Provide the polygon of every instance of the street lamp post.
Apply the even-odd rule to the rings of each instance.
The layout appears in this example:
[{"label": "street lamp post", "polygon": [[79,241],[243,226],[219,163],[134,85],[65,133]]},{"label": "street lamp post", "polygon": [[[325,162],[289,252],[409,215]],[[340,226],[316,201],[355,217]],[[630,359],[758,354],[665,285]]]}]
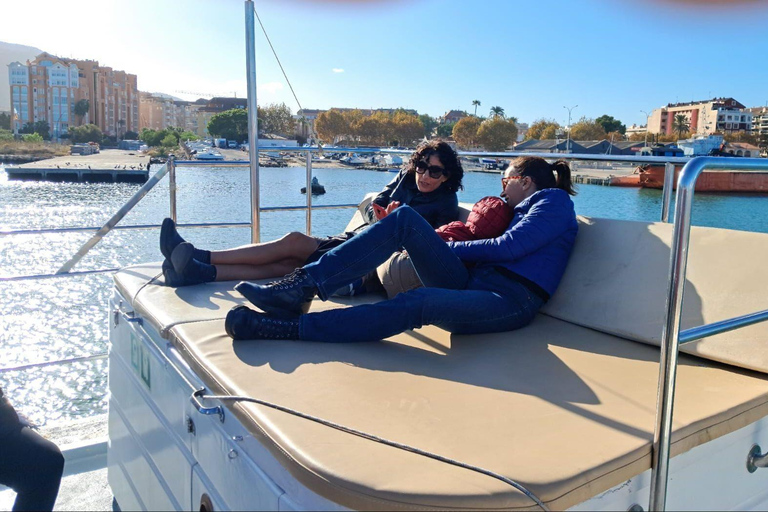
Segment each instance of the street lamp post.
[{"label": "street lamp post", "polygon": [[650,114],[644,110],[640,110],[640,112],[645,114],[646,116],[646,124],[645,141],[644,146],[646,147],[648,146],[647,141],[648,139],[649,121]]},{"label": "street lamp post", "polygon": [[571,115],[572,110],[578,107],[578,105],[574,105],[574,106],[570,108],[566,106],[562,107],[568,110],[568,116],[567,137],[566,152],[571,153],[570,135]]}]

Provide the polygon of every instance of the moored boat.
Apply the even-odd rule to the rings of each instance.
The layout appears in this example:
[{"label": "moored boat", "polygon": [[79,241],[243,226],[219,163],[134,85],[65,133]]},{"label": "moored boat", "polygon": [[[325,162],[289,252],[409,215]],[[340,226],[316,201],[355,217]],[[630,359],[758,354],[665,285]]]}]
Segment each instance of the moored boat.
[{"label": "moored boat", "polygon": [[[744,171],[722,170],[703,171],[695,185],[695,192],[768,192],[768,171]],[[663,189],[665,169],[663,165],[648,165],[642,167],[639,173],[639,186],[646,188]],[[681,167],[677,166],[675,170],[674,187],[676,188]]]}]

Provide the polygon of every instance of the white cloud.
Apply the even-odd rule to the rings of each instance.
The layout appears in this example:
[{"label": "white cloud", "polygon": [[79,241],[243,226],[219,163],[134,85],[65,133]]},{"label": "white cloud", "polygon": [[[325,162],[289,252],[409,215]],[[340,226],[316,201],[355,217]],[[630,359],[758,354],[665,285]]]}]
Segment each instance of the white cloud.
[{"label": "white cloud", "polygon": [[342,68],[334,68],[331,70],[335,73],[344,73],[345,70]]}]

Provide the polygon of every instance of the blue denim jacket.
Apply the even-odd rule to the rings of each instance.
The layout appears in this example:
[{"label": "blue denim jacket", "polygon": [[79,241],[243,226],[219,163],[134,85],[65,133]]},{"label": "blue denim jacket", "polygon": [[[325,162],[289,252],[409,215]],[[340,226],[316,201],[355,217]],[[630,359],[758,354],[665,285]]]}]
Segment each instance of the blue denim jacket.
[{"label": "blue denim jacket", "polygon": [[578,229],[573,202],[565,191],[555,188],[549,188],[538,191],[515,207],[513,219],[504,234],[496,238],[464,242],[448,242],[453,251],[462,261],[480,266],[502,267],[535,284],[551,296],[555,291],[563,275],[574,244]]},{"label": "blue denim jacket", "polygon": [[[445,183],[434,191],[426,194],[421,193],[418,189],[415,178],[415,174],[401,170],[397,176],[371,201],[385,208],[391,201],[397,201],[414,209],[434,228],[438,227],[458,219],[458,198],[456,193],[449,190]],[[367,224],[372,224],[375,218],[372,206],[368,205],[366,209]]]}]

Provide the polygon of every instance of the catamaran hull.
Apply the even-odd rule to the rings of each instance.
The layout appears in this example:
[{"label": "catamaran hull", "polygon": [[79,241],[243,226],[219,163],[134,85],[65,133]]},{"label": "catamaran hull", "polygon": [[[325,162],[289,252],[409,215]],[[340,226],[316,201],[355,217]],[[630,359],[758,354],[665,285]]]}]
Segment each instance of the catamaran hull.
[{"label": "catamaran hull", "polygon": [[[204,386],[173,347],[126,306],[127,301],[117,293],[110,302],[110,393],[109,416],[108,480],[116,501],[123,510],[343,510],[339,506],[313,493],[291,477],[263,446],[257,442],[233,416],[227,416],[223,423],[218,415],[203,415],[190,402],[191,393]],[[278,485],[267,473],[277,475],[288,484]]]}]

